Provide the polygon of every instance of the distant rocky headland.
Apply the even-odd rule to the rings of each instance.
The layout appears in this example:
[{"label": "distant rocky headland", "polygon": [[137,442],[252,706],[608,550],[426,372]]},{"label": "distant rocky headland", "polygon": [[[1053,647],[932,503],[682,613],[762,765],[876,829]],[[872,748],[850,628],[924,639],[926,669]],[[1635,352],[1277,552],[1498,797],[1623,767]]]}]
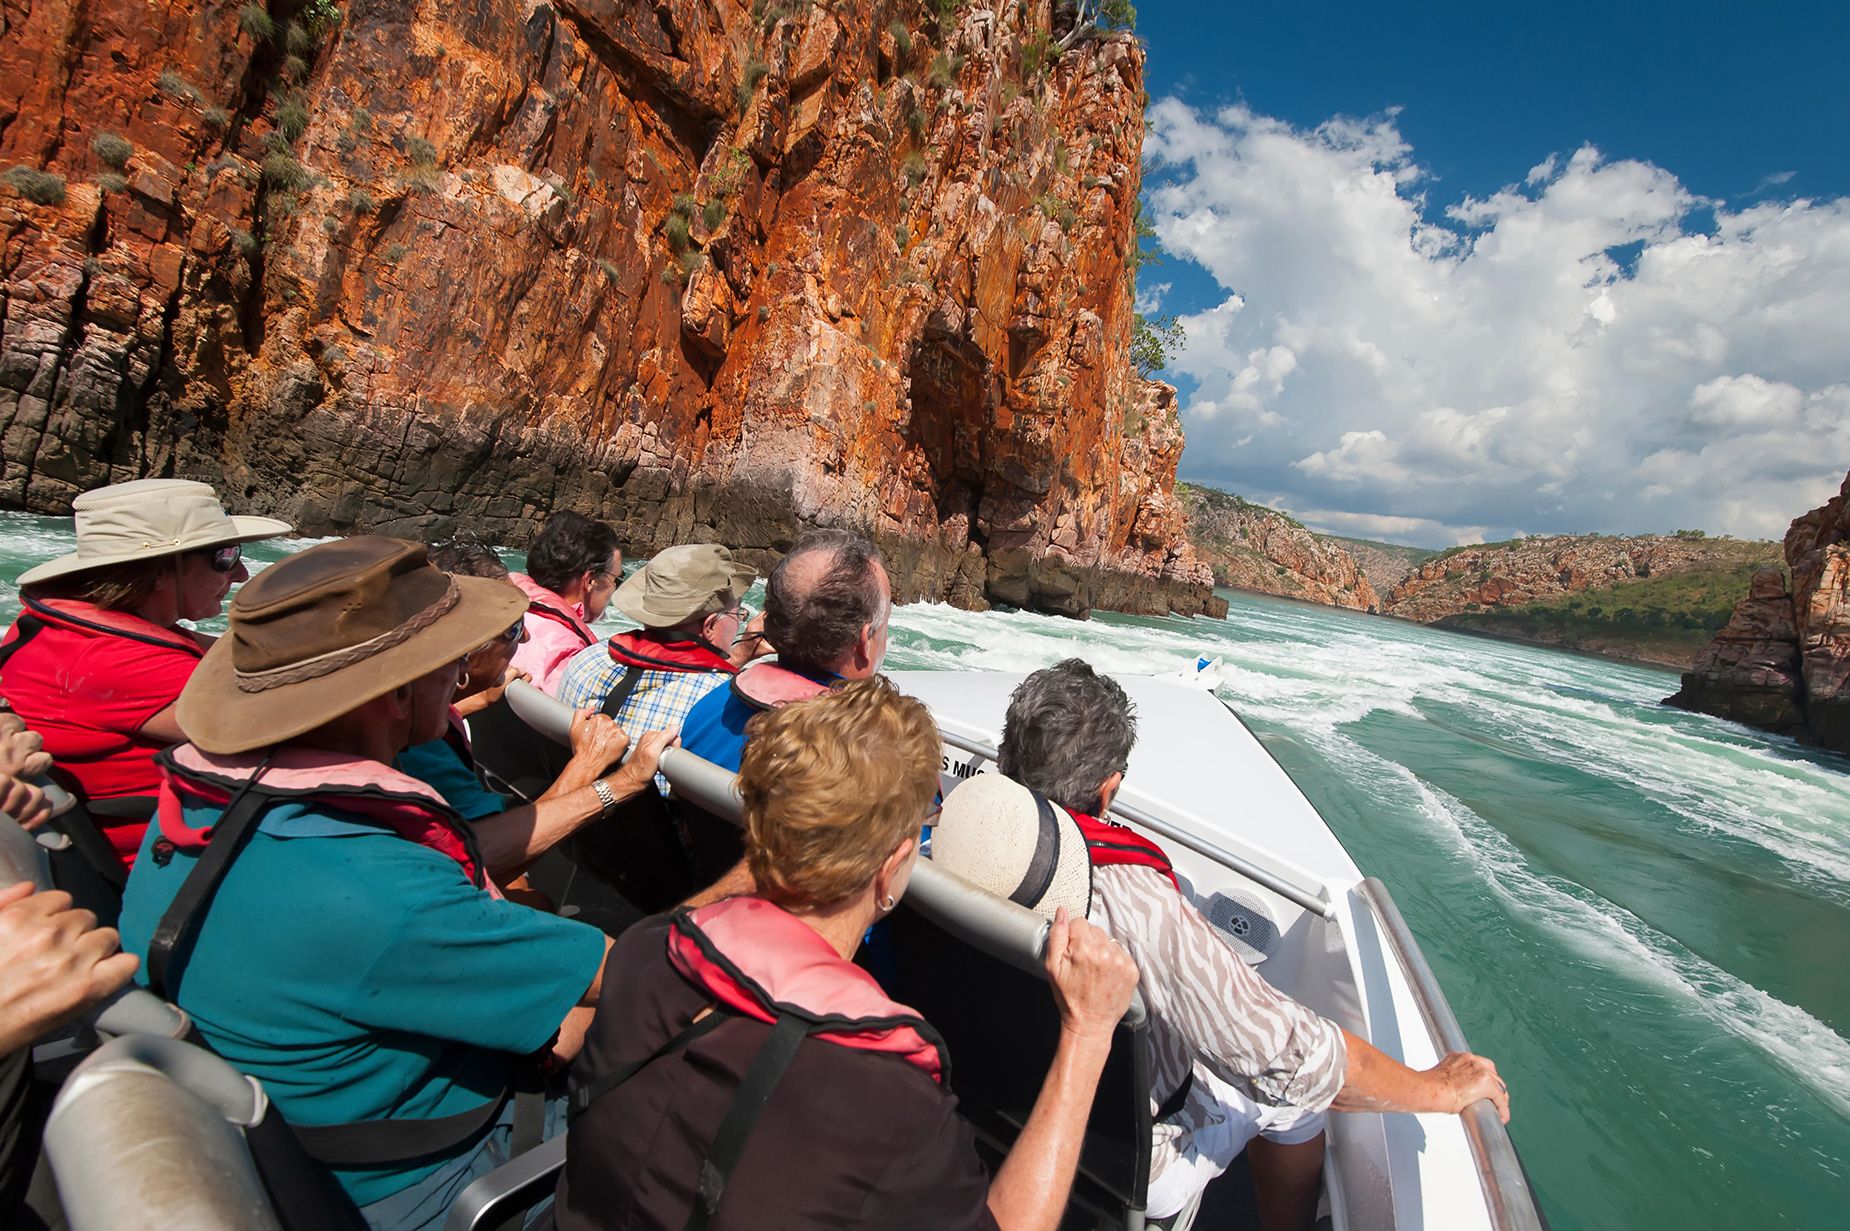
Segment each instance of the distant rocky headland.
[{"label": "distant rocky headland", "polygon": [[1837,497],[1796,519],[1785,536],[1783,556],[1791,581],[1776,567],[1756,573],[1728,623],[1682,679],[1682,687],[1666,703],[1802,738],[1839,752],[1850,753],[1850,478],[1848,474]]},{"label": "distant rocky headland", "polygon": [[1756,569],[1778,563],[1779,545],[1761,541],[1714,538],[1687,531],[1679,535],[1608,536],[1604,535],[1536,536],[1498,543],[1454,548],[1431,557],[1393,587],[1384,601],[1384,613],[1425,623],[1675,667],[1685,668],[1728,618],[1734,601]]},{"label": "distant rocky headland", "polygon": [[1315,533],[1285,513],[1212,488],[1182,482],[1177,488],[1198,556],[1212,568],[1220,585],[1535,643],[1685,669],[1729,620],[1735,601],[1757,569],[1781,563],[1780,545],[1684,532],[1674,535],[1613,536],[1601,535],[1537,536],[1439,551]]},{"label": "distant rocky headland", "polygon": [[59,513],[85,488],[141,476],[183,474],[215,481],[238,510],[287,516],[305,532],[480,533],[518,545],[550,511],[568,507],[615,521],[634,552],[703,539],[770,554],[813,524],[863,528],[886,548],[899,596],[1083,614],[1093,607],[1192,614],[1220,609],[1172,488],[1183,443],[1172,387],[1140,378],[1132,363],[1134,226],[1143,136],[1144,53],[1133,36],[1071,29],[1074,8],[1047,0],[869,5],[788,0],[489,0],[467,5],[95,1],[8,7],[0,47],[0,450],[0,504]]}]

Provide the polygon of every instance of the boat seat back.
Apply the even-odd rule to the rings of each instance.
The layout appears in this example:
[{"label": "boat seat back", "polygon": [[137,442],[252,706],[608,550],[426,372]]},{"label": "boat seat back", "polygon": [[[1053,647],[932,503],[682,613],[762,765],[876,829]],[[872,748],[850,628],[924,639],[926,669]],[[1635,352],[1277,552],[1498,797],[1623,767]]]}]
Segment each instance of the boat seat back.
[{"label": "boat seat back", "polygon": [[[1041,964],[1046,925],[1036,916],[921,862],[899,910],[889,917],[869,956],[869,965],[890,995],[918,1011],[945,1039],[951,1060],[950,1084],[963,1114],[992,1155],[1006,1154],[1028,1119],[1059,1043],[1060,1019]],[[1069,1208],[1083,1210],[1107,1226],[1141,1227],[1146,1203],[1153,1129],[1146,1016],[1138,1001],[1114,1031],[1111,1052],[1094,1097]]]},{"label": "boat seat back", "polygon": [[202,1047],[150,1035],[127,1035],[104,1044],[71,1074],[55,1100],[44,1131],[45,1148],[71,1231],[114,1231],[127,1226],[184,1227],[192,1231],[306,1231],[310,1228],[358,1228],[359,1216],[326,1172],[308,1160],[282,1117],[272,1108],[260,1084]]},{"label": "boat seat back", "polygon": [[[552,785],[569,759],[569,748],[533,727],[504,698],[468,719],[471,746],[476,761],[495,789],[510,792],[525,800],[535,799]],[[531,686],[516,684],[516,688],[525,687],[564,712],[568,732],[571,710]]]}]

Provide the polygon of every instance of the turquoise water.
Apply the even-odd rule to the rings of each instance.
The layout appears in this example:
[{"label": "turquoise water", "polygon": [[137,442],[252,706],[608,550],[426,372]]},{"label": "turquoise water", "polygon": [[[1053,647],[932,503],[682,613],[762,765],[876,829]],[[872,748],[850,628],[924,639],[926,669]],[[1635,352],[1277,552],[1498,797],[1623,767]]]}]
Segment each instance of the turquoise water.
[{"label": "turquoise water", "polygon": [[[1850,1216],[1850,761],[1656,704],[1676,686],[1668,673],[1248,595],[1232,595],[1226,621],[1101,616],[1084,623],[1020,613],[973,614],[928,604],[897,609],[889,661],[893,667],[1028,670],[1074,654],[1114,672],[1174,672],[1205,652],[1227,663],[1223,694],[1255,728],[1366,871],[1386,879],[1439,975],[1474,1048],[1496,1058],[1514,1093],[1513,1133],[1554,1227],[1686,1231],[1694,1227],[1843,1227]],[[12,614],[11,580],[27,564],[69,547],[68,523],[0,513],[0,613]],[[257,547],[259,563],[281,550]]]}]

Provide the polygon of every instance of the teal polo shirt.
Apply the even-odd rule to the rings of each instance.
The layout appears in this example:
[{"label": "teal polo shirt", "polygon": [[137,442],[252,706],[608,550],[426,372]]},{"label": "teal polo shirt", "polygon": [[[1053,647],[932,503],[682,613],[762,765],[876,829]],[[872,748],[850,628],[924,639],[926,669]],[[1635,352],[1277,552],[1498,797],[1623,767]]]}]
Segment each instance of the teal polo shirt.
[{"label": "teal polo shirt", "polygon": [[508,809],[508,798],[485,788],[475,772],[446,740],[439,739],[410,747],[400,752],[395,764],[400,771],[427,784],[439,793],[454,811],[466,820],[473,821],[500,814]]},{"label": "teal polo shirt", "polygon": [[[383,1118],[426,1119],[469,1111],[500,1095],[511,1057],[540,1049],[584,994],[603,962],[604,938],[595,928],[491,897],[471,884],[455,860],[361,819],[307,802],[273,804],[229,869],[211,904],[170,966],[170,988],[215,1051],[261,1084],[292,1124],[322,1125]],[[120,924],[123,947],[146,959],[149,938],[197,858],[181,851],[163,868],[151,855],[159,824],[150,828],[125,892]],[[367,1205],[417,1183],[448,1160],[442,1157],[410,1164],[334,1172],[355,1204]],[[217,809],[187,809],[188,826],[203,827],[218,820]]]}]

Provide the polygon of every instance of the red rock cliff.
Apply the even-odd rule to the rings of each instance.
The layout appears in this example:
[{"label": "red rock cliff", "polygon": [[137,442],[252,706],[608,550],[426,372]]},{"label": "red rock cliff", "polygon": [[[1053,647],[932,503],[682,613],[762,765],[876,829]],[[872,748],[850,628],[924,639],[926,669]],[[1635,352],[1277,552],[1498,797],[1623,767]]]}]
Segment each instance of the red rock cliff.
[{"label": "red rock cliff", "polygon": [[1049,1],[947,4],[716,0],[483,0],[475,4],[346,0],[330,24],[328,0],[143,5],[120,0],[0,0],[0,276],[1,502],[55,512],[86,487],[148,474],[190,473],[218,482],[239,509],[291,516],[306,531],[481,532],[518,544],[550,510],[568,506],[618,521],[634,551],[697,539],[775,551],[814,523],[869,529],[888,551],[902,597],[996,600],[1080,615],[1089,607],[1197,612],[1217,603],[1185,539],[1173,481],[1182,443],[1171,388],[1139,380],[1127,361],[1132,315],[1126,260],[1139,181],[1143,53],[1128,36],[1094,38],[1055,58]]},{"label": "red rock cliff", "polygon": [[1838,497],[1793,521],[1785,539],[1785,557],[1792,576],[1789,592],[1777,570],[1755,576],[1751,594],[1738,605],[1731,621],[1682,679],[1681,689],[1667,703],[1799,736],[1841,752],[1850,753],[1850,478],[1848,474]]}]

